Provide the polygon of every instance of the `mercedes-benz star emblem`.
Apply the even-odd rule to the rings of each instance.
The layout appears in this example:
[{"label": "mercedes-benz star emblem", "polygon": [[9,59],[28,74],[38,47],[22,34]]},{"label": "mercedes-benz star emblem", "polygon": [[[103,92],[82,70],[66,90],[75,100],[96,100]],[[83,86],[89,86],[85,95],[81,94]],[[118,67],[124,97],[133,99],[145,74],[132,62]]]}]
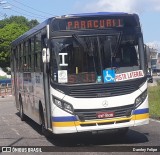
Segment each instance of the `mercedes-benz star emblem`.
[{"label": "mercedes-benz star emblem", "polygon": [[109,105],[108,100],[107,102],[106,100],[102,102],[102,104],[104,107],[108,107],[108,103]]}]

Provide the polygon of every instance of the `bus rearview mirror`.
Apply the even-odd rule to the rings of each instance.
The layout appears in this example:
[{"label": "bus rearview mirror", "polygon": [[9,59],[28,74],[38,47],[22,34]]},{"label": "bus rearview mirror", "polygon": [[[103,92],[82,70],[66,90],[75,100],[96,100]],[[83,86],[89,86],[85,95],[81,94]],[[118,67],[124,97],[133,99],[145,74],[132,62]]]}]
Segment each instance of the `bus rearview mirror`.
[{"label": "bus rearview mirror", "polygon": [[43,48],[42,53],[42,59],[43,63],[49,63],[50,61],[50,53],[49,48]]}]

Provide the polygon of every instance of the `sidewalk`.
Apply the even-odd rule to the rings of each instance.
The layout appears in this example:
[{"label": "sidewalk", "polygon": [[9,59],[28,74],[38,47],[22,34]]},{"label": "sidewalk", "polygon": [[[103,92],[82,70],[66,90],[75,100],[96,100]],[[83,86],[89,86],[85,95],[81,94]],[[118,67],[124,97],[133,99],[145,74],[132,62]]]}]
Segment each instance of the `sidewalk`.
[{"label": "sidewalk", "polygon": [[12,88],[11,83],[1,83],[0,86],[0,97],[2,97],[3,99],[3,97],[12,95]]},{"label": "sidewalk", "polygon": [[149,88],[151,86],[157,86],[157,81],[154,80],[153,83],[148,83]]},{"label": "sidewalk", "polygon": [[6,102],[13,101],[14,102],[15,101],[15,97],[11,95],[9,95],[2,97],[0,95],[0,104]]}]

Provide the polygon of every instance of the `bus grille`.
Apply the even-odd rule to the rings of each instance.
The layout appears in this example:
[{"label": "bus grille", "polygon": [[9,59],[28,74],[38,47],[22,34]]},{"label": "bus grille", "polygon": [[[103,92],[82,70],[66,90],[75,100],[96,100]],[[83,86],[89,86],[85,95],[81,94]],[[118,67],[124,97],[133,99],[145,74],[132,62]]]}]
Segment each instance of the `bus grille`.
[{"label": "bus grille", "polygon": [[75,115],[77,115],[81,121],[89,120],[98,119],[100,119],[96,117],[97,115],[97,113],[104,112],[114,112],[115,116],[114,114],[114,117],[130,117],[132,113],[132,111],[134,108],[134,104],[125,106],[117,107],[110,108],[98,109],[75,109]]},{"label": "bus grille", "polygon": [[70,87],[69,90],[68,95],[77,98],[95,98],[108,97],[115,96],[124,95],[132,93],[138,89],[139,89],[140,85],[145,81],[141,79],[142,80],[138,79],[140,80],[131,81],[116,83],[111,83],[99,85],[98,84],[96,85],[85,86],[85,85],[77,87]]},{"label": "bus grille", "polygon": [[138,90],[141,85],[146,81],[146,77],[139,79],[135,79],[131,81],[118,82],[114,83],[100,84],[84,84],[66,85],[62,85],[54,83],[51,83],[52,87],[57,90],[62,92],[67,95],[76,98],[95,98],[110,97],[115,96],[124,95],[132,93],[137,90]]}]

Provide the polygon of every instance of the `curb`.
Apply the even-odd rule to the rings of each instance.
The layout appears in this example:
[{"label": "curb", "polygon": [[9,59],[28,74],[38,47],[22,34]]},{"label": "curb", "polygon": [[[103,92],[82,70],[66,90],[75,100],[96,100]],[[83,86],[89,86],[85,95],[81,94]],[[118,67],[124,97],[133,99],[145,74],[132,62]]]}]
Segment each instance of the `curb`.
[{"label": "curb", "polygon": [[160,123],[160,120],[158,120],[150,118],[150,120],[155,122]]}]

